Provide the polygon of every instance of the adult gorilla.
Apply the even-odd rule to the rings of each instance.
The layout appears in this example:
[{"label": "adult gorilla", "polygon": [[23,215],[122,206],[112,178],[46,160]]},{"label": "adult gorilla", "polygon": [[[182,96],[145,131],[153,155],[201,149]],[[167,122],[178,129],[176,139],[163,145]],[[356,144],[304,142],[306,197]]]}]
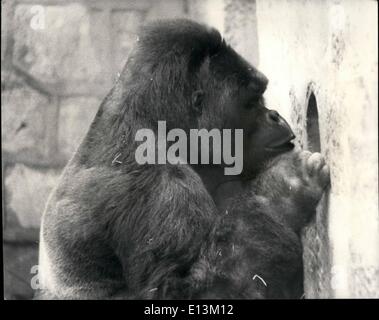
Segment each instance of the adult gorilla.
[{"label": "adult gorilla", "polygon": [[[64,171],[59,184],[50,197],[42,222],[40,249],[40,298],[86,299],[107,298],[168,298],[223,297],[228,294],[237,297],[297,296],[299,289],[292,293],[287,282],[277,282],[272,292],[253,287],[241,287],[241,283],[252,275],[245,272],[248,268],[239,268],[237,262],[246,265],[254,260],[253,255],[257,253],[254,264],[257,274],[261,266],[280,265],[292,275],[301,269],[301,252],[295,230],[288,219],[277,220],[275,216],[285,212],[298,216],[298,203],[307,203],[307,197],[290,197],[292,205],[270,203],[275,188],[266,186],[284,186],[282,181],[290,170],[280,170],[274,175],[268,170],[259,175],[267,161],[294,148],[290,141],[295,137],[287,123],[275,112],[265,108],[262,96],[267,84],[267,78],[249,64],[224,42],[217,31],[187,20],[176,20],[149,25],[143,29],[118,81],[101,105],[87,135]],[[138,145],[134,138],[138,129],[147,128],[157,131],[158,120],[166,120],[167,129],[180,128],[187,132],[192,128],[243,129],[243,172],[237,176],[224,176],[224,163],[218,165],[139,165],[135,159],[135,151]],[[244,255],[236,255],[231,251],[220,260],[219,248],[223,249],[228,239],[235,241],[239,252],[249,252]],[[320,162],[311,161],[311,165],[318,173],[324,170]],[[234,224],[241,221],[247,225],[243,230]],[[279,246],[277,236],[284,235]],[[287,194],[289,190],[278,190],[279,193]],[[226,207],[230,218],[225,218]],[[246,240],[236,239],[237,234]]]}]

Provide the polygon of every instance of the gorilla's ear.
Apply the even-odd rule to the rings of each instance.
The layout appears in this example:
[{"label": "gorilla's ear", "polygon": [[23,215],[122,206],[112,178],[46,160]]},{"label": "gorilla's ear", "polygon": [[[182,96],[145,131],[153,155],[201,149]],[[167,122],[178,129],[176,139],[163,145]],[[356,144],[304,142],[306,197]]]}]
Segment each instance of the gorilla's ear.
[{"label": "gorilla's ear", "polygon": [[204,94],[203,90],[197,90],[192,93],[192,108],[196,116],[200,116],[202,114],[203,104],[203,100]]}]

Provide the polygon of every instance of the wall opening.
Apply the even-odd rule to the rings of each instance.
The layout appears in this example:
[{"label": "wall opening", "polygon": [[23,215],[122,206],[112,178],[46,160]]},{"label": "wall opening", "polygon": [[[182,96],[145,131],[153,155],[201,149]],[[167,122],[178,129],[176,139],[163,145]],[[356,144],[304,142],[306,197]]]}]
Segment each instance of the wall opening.
[{"label": "wall opening", "polygon": [[[328,234],[328,222],[329,194],[327,191],[320,201],[316,209],[316,214],[308,227],[304,230],[303,239],[304,283],[305,298],[332,298],[331,281],[331,267],[330,244]],[[308,93],[306,115],[306,138],[305,138],[307,149],[312,152],[321,152],[319,120],[318,108],[316,96],[310,87]]]},{"label": "wall opening", "polygon": [[307,135],[308,143],[308,150],[312,152],[321,152],[320,141],[320,137],[319,124],[317,104],[316,98],[313,92],[309,96],[308,102],[306,118],[307,119],[306,124]]}]

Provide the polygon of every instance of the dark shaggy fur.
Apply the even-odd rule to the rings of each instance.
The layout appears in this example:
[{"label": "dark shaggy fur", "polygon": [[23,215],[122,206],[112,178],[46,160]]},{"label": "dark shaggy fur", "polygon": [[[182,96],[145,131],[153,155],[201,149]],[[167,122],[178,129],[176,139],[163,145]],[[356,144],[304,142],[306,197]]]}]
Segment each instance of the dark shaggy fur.
[{"label": "dark shaggy fur", "polygon": [[[303,206],[310,198],[299,191],[296,196],[285,189],[288,173],[303,176],[293,168],[294,158],[286,158],[272,168],[289,168],[274,174],[270,169],[262,170],[264,163],[283,152],[265,152],[266,144],[292,138],[292,133],[285,121],[267,110],[261,97],[267,85],[267,79],[225,44],[218,32],[193,22],[183,20],[154,24],[144,28],[115,86],[103,102],[85,138],[64,172],[60,182],[50,199],[43,217],[41,232],[40,265],[41,298],[81,299],[230,297],[234,298],[299,297],[301,293],[301,248],[297,231],[303,226],[302,210],[313,211],[315,205]],[[156,130],[157,120],[167,120],[167,130],[180,127],[187,132],[191,128],[243,128],[246,133],[244,137],[244,172],[229,183],[223,175],[223,168],[185,165],[140,165],[135,162],[134,154],[137,144],[134,140],[136,131],[142,127]],[[252,279],[255,273],[267,280],[267,287]]]}]

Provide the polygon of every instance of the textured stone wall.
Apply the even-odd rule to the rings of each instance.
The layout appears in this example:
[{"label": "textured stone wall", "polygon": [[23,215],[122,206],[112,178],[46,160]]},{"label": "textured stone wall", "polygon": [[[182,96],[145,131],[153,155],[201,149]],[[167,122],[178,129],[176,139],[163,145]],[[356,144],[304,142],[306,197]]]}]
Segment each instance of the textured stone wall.
[{"label": "textured stone wall", "polygon": [[377,5],[376,1],[351,1],[258,0],[256,4],[259,41],[260,69],[271,79],[266,96],[269,105],[277,109],[290,121],[296,132],[299,144],[308,149],[307,116],[308,98],[313,91],[317,103],[319,122],[321,149],[331,168],[331,189],[320,205],[315,219],[304,235],[305,286],[307,298],[334,298],[379,297],[379,223],[378,200],[378,88]]},{"label": "textured stone wall", "polygon": [[76,1],[54,0],[2,0],[2,21],[1,48],[2,70],[1,75],[2,97],[2,114],[3,196],[5,298],[30,298],[33,294],[30,284],[32,266],[37,264],[38,235],[40,219],[48,195],[58,180],[63,167],[75,150],[88,128],[103,98],[114,82],[135,39],[137,30],[145,21],[161,18],[181,17],[186,15],[186,2],[181,0],[146,0],[132,1],[110,0],[104,1],[88,0]]}]

